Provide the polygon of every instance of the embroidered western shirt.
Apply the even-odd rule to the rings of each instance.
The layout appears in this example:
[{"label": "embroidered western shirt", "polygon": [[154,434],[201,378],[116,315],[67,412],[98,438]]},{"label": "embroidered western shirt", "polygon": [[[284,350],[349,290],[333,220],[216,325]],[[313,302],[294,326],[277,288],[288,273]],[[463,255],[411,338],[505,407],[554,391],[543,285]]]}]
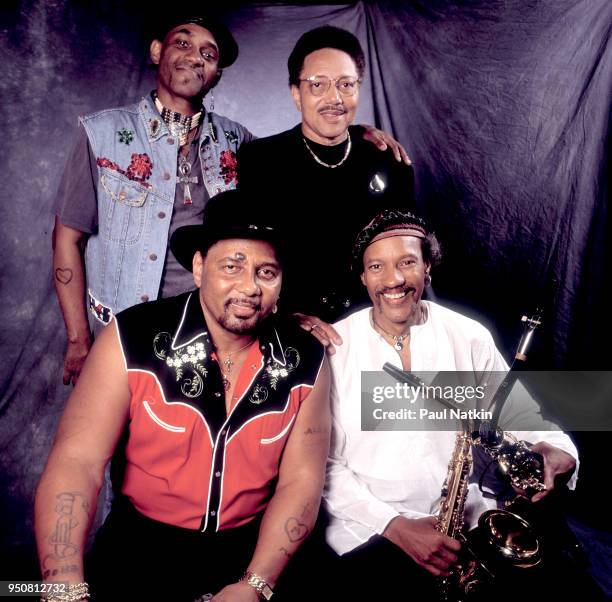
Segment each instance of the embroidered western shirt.
[{"label": "embroidered western shirt", "polygon": [[235,391],[238,398],[227,414],[221,372],[216,362],[197,291],[131,308],[117,315],[116,323],[125,360],[131,394],[128,437],[125,449],[125,471],[121,489],[139,512],[153,519],[184,528],[214,531],[240,526],[248,522],[265,508],[273,490],[283,450],[303,401],[313,387],[323,360],[323,349],[317,341],[294,324],[278,320],[262,328],[258,339],[250,348],[239,375]]}]

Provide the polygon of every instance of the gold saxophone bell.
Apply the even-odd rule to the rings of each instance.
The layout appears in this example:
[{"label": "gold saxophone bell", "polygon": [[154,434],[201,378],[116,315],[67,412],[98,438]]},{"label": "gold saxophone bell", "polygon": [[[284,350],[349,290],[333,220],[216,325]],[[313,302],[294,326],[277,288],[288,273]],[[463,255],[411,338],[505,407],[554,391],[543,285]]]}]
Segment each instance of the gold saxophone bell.
[{"label": "gold saxophone bell", "polygon": [[489,510],[480,516],[478,523],[489,544],[497,554],[517,568],[527,568],[535,566],[541,562],[541,552],[539,540],[529,523],[517,514],[504,510]]}]

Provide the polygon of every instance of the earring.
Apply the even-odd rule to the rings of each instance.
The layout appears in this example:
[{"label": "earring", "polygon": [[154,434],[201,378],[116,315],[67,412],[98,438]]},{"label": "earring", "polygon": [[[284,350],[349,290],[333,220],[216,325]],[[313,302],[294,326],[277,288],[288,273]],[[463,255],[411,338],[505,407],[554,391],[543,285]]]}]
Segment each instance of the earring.
[{"label": "earring", "polygon": [[425,278],[425,285],[427,286],[431,286],[432,280],[432,278],[428,271],[427,273],[426,271]]},{"label": "earring", "polygon": [[278,309],[277,305],[275,304],[272,310],[273,315],[274,314],[277,313]]},{"label": "earring", "polygon": [[214,109],[214,93],[212,89],[210,91],[210,109],[208,109],[212,112]]}]

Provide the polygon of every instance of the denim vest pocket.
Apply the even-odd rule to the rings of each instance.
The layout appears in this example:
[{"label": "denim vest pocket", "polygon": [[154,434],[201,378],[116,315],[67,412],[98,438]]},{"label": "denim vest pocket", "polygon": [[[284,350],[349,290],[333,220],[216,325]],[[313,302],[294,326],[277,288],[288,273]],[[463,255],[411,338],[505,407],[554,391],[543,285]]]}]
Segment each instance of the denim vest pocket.
[{"label": "denim vest pocket", "polygon": [[113,173],[103,170],[100,177],[101,190],[105,199],[99,199],[105,209],[99,213],[100,220],[99,231],[104,237],[112,242],[124,245],[134,245],[142,235],[147,207],[145,203],[149,191],[144,186]]}]

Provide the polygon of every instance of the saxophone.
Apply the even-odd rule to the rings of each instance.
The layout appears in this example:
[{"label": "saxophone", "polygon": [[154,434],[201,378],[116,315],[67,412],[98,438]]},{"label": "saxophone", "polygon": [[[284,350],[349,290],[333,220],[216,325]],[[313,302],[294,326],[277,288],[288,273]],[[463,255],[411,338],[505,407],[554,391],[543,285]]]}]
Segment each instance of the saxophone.
[{"label": "saxophone", "polygon": [[480,516],[477,529],[466,533],[464,521],[465,507],[473,461],[472,452],[473,441],[471,429],[464,425],[463,430],[458,432],[442,490],[440,506],[436,526],[439,531],[461,542],[462,548],[459,560],[451,575],[439,578],[438,583],[440,599],[445,602],[461,602],[472,599],[481,599],[490,594],[495,579],[513,569],[532,568],[541,562],[540,543],[529,523],[517,514],[508,510],[489,510]]},{"label": "saxophone", "polygon": [[486,565],[477,560],[464,533],[464,514],[470,476],[473,462],[472,453],[472,438],[470,429],[465,428],[457,433],[454,448],[448,467],[448,471],[441,493],[440,509],[437,517],[436,528],[440,532],[460,541],[466,552],[462,551],[459,562],[450,576],[440,577],[437,583],[441,601],[453,601],[469,598],[479,592],[493,577]]},{"label": "saxophone", "polygon": [[[494,421],[482,425],[477,437],[469,421],[462,422],[462,430],[457,433],[454,449],[449,463],[447,476],[442,489],[440,507],[436,527],[441,532],[461,542],[463,549],[458,563],[450,576],[439,578],[440,599],[444,601],[460,601],[481,596],[487,592],[496,576],[512,569],[523,569],[537,566],[541,561],[540,542],[528,522],[517,514],[508,510],[491,510],[482,514],[474,531],[466,534],[464,527],[464,515],[470,475],[473,463],[472,446],[479,445],[498,463],[503,473],[507,475],[514,486],[533,492],[544,490],[542,457],[532,452],[526,442],[519,441],[510,433],[506,433],[496,426],[503,403],[509,394],[516,375],[513,371],[514,363],[495,395],[496,409]],[[515,360],[526,361],[526,351],[534,330],[540,323],[539,314],[534,318],[523,317],[526,326]]]}]

